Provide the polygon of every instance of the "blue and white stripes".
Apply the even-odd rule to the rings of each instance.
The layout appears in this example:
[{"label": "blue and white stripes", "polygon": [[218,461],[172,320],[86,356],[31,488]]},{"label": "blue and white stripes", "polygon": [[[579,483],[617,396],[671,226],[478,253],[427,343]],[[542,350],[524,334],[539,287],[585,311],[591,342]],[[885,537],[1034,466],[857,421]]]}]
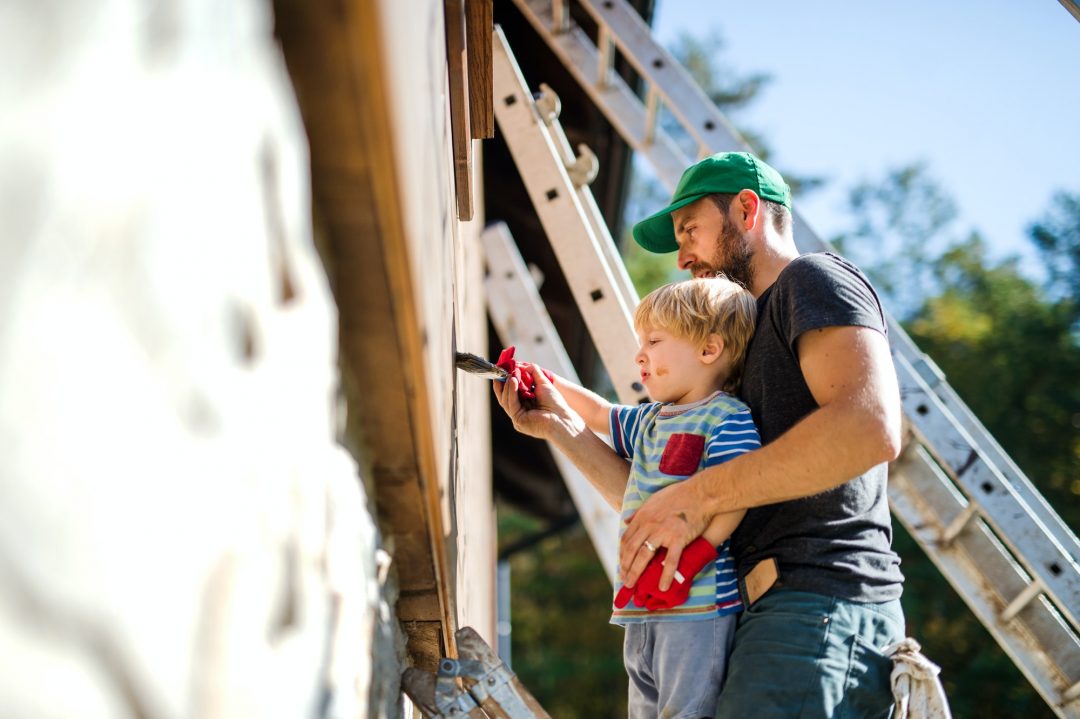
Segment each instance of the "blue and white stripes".
[{"label": "blue and white stripes", "polygon": [[[748,407],[734,396],[718,392],[699,402],[677,406],[658,403],[613,407],[610,416],[610,431],[615,451],[633,462],[622,505],[622,517],[625,521],[657,490],[684,479],[705,467],[717,465],[760,446],[760,439]],[[689,601],[671,610],[649,611],[632,604],[613,611],[612,623],[622,624],[653,621],[690,620],[734,613],[741,609],[734,562],[726,541],[719,549],[719,558],[695,578]],[[621,587],[620,580],[615,586],[616,594]]]}]

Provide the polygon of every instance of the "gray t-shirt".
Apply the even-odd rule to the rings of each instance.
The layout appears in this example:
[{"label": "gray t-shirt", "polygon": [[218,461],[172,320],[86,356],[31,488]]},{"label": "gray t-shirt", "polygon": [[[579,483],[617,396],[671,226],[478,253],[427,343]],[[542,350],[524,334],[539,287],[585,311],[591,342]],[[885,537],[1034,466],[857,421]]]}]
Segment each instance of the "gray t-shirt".
[{"label": "gray t-shirt", "polygon": [[[892,528],[886,493],[887,465],[882,464],[832,490],[810,497],[750,509],[731,539],[740,578],[762,558],[777,558],[783,586],[855,601],[880,602],[900,597],[903,579],[897,555],[891,550]],[[770,443],[818,407],[801,373],[795,340],[806,331],[833,326],[864,326],[886,334],[886,322],[877,294],[860,269],[830,252],[802,255],[790,263],[758,300],[757,328],[748,349],[742,391],[765,444]],[[830,441],[843,442],[848,439],[838,435]]]}]

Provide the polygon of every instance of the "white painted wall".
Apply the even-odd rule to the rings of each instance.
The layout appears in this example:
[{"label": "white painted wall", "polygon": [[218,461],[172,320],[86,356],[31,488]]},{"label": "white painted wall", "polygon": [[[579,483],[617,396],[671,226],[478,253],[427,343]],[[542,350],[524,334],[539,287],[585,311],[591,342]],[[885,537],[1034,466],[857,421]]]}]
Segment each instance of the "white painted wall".
[{"label": "white painted wall", "polygon": [[388,610],[380,603],[375,532],[353,461],[338,446],[336,312],[311,242],[307,149],[291,89],[274,42],[268,2],[15,0],[0,8],[0,717],[239,717],[368,716],[372,632]]}]

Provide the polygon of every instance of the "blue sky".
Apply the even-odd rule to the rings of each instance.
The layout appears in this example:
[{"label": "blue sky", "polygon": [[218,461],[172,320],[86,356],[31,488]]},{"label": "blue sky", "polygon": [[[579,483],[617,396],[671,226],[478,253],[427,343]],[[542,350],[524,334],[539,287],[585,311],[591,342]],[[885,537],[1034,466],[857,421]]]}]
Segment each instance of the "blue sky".
[{"label": "blue sky", "polygon": [[958,229],[979,229],[997,254],[1023,254],[1027,269],[1038,271],[1024,227],[1044,214],[1054,190],[1080,191],[1080,24],[1055,0],[909,0],[900,4],[850,0],[776,1],[755,8],[710,0],[657,0],[653,28],[661,43],[670,46],[680,33],[718,32],[724,40],[722,63],[740,75],[763,72],[774,77],[755,103],[732,119],[761,133],[772,147],[774,164],[793,172],[830,177],[830,187],[796,204],[816,232],[827,238],[846,226],[840,213],[847,190],[861,179],[883,178],[885,170],[924,160],[931,174],[956,201],[960,214]]}]

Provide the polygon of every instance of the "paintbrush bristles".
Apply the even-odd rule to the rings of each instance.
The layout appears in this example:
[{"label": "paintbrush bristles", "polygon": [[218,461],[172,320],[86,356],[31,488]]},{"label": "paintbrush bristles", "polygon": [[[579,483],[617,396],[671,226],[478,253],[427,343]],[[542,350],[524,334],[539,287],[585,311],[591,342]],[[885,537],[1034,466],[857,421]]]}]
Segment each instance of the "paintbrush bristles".
[{"label": "paintbrush bristles", "polygon": [[508,374],[505,370],[474,354],[463,352],[455,352],[455,363],[456,367],[470,373],[485,376],[493,379],[504,380],[507,378]]}]

